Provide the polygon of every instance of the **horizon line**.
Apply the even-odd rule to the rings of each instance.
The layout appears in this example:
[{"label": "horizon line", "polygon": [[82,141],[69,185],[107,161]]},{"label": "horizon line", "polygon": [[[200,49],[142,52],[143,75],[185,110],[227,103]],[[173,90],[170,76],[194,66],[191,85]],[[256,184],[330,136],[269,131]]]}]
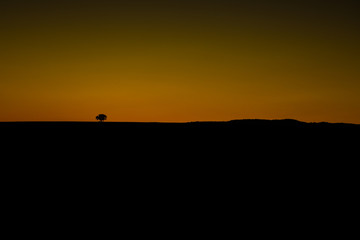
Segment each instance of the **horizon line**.
[{"label": "horizon line", "polygon": [[[340,124],[349,124],[360,125],[360,123],[342,122],[330,122],[324,121],[316,122],[312,121],[308,122],[295,119],[287,118],[272,119],[254,118],[244,118],[246,119],[242,119],[220,120],[201,120],[177,122],[177,121],[171,122],[173,121],[118,121],[105,121],[101,123],[155,123],[172,124],[170,123],[176,124],[197,123],[223,123],[235,121],[247,121],[251,120],[256,121],[256,120],[265,121],[295,121],[303,123],[319,123]],[[50,120],[52,121],[41,120],[37,121],[33,120],[28,121],[24,120],[25,121],[0,121],[0,123],[96,123],[100,122],[95,120],[87,121],[76,121],[66,120],[62,121]]]}]

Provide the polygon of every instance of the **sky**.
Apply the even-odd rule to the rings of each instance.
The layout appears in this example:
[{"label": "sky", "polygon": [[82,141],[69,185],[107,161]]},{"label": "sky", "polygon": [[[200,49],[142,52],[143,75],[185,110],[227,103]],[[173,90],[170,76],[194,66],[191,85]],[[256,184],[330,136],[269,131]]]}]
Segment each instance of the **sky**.
[{"label": "sky", "polygon": [[101,113],[108,115],[108,121],[165,122],[210,121],[225,121],[235,119],[280,119],[289,118],[312,122],[337,122],[360,123],[360,0],[151,0],[0,0],[0,121],[95,121],[95,116]]}]

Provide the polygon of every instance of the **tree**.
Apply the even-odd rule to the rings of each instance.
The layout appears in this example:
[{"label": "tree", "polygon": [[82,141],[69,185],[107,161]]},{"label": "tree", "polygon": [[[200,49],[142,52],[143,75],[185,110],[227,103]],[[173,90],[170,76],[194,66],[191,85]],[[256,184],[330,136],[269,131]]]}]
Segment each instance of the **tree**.
[{"label": "tree", "polygon": [[100,121],[101,122],[102,122],[107,119],[107,116],[104,114],[98,114],[100,115],[96,116],[96,120]]}]

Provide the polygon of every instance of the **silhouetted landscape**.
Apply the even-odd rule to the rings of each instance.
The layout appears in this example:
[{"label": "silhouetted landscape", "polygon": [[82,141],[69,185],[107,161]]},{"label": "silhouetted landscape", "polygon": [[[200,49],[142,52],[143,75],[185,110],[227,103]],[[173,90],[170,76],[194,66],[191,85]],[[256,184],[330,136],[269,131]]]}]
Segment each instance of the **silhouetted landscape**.
[{"label": "silhouetted landscape", "polygon": [[[206,141],[206,137],[210,137],[215,141],[221,141],[225,139],[215,139],[217,135],[229,137],[240,137],[230,140],[235,142],[244,137],[255,138],[277,138],[286,136],[294,140],[298,137],[306,137],[307,133],[309,138],[301,140],[311,140],[310,137],[316,137],[335,136],[343,134],[356,134],[360,129],[360,125],[356,124],[318,122],[320,123],[308,123],[290,119],[278,120],[246,119],[220,122],[198,122],[176,123],[140,122],[0,122],[0,128],[1,132],[10,138],[27,137],[35,138],[45,136],[50,140],[61,140],[57,138],[67,136],[64,140],[71,141],[73,137],[86,140],[88,136],[93,136],[93,140],[101,136],[111,138],[117,136],[112,140],[116,141],[118,140],[125,141],[124,137],[135,137],[139,141],[150,136],[159,140],[163,137],[168,137],[176,141],[194,141],[194,139],[186,137],[186,134],[194,134]],[[338,141],[334,137],[333,141]],[[107,139],[102,138],[103,142]]]},{"label": "silhouetted landscape", "polygon": [[317,153],[327,154],[338,149],[357,147],[360,130],[360,125],[354,124],[319,122],[321,123],[308,123],[290,119],[280,120],[266,120],[255,119],[251,120],[235,120],[223,122],[156,123],[126,122],[1,122],[0,127],[3,136],[6,136],[8,146],[16,148],[18,146],[32,148],[32,151],[46,149],[60,150],[59,154],[73,151],[69,156],[73,156],[80,148],[83,156],[94,153],[103,155],[118,153],[119,157],[124,158],[123,154],[140,155],[149,157],[154,155],[158,157],[170,158],[182,156],[184,161],[193,158],[216,157],[220,159],[252,157],[285,157],[290,159],[306,153],[311,154],[305,158],[315,157]]},{"label": "silhouetted landscape", "polygon": [[235,120],[224,122],[153,123],[117,122],[0,122],[0,130],[4,139],[3,154],[10,156],[6,163],[19,165],[27,174],[40,171],[49,175],[73,172],[73,177],[95,174],[105,178],[112,178],[120,175],[130,177],[134,182],[161,176],[162,181],[167,178],[183,182],[187,178],[220,178],[225,179],[237,177],[253,179],[251,184],[268,179],[291,179],[297,181],[308,181],[326,176],[342,176],[344,168],[357,163],[356,157],[358,153],[360,125],[340,123],[308,123],[290,119],[280,120]]},{"label": "silhouetted landscape", "polygon": [[360,125],[340,123],[308,123],[290,119],[280,120],[235,120],[224,122],[153,123],[117,122],[0,122],[0,130],[4,139],[3,154],[10,152],[10,156],[34,167],[34,163],[51,164],[58,162],[60,166],[69,164],[74,168],[78,167],[85,168],[93,164],[97,166],[104,165],[135,165],[137,169],[144,168],[143,170],[153,169],[160,170],[169,167],[175,171],[184,168],[188,170],[193,169],[219,168],[224,167],[229,171],[234,171],[251,166],[258,170],[262,169],[268,174],[291,166],[292,171],[307,170],[330,167],[334,164],[338,166],[348,161],[355,161],[359,145]]},{"label": "silhouetted landscape", "polygon": [[[323,216],[329,215],[328,209],[345,197],[350,200],[356,182],[357,160],[359,141],[360,125],[337,123],[307,123],[294,120],[235,120],[226,122],[152,123],[100,122],[0,122],[0,130],[5,143],[2,147],[3,163],[9,196],[16,196],[12,203],[22,207],[23,201],[38,205],[37,200],[31,200],[31,196],[41,196],[45,199],[55,199],[59,204],[58,211],[80,210],[85,217],[89,213],[89,202],[101,202],[101,207],[111,211],[114,206],[125,207],[127,212],[138,211],[150,212],[151,217],[156,209],[173,208],[172,204],[176,204],[175,213],[200,214],[206,216],[212,213],[214,205],[230,214],[239,206],[249,219],[254,219],[260,214],[270,217],[289,214],[296,218],[317,212]],[[52,201],[44,203],[49,205]]]}]

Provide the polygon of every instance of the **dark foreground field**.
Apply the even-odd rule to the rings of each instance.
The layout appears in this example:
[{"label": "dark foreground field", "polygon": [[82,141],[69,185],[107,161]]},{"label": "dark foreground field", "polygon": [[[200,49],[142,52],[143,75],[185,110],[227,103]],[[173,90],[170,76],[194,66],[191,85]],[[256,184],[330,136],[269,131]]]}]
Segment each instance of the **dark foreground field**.
[{"label": "dark foreground field", "polygon": [[94,122],[16,122],[0,123],[0,129],[4,142],[3,146],[5,150],[13,149],[13,155],[26,153],[29,158],[34,155],[38,159],[48,159],[61,158],[65,161],[91,161],[95,159],[100,162],[122,161],[142,161],[153,162],[160,161],[171,162],[178,161],[185,162],[190,161],[194,163],[201,161],[208,162],[219,162],[230,161],[238,163],[253,161],[273,162],[279,160],[285,160],[289,162],[301,159],[302,162],[312,160],[317,161],[326,160],[330,157],[344,160],[353,158],[359,144],[360,125],[351,124],[307,123],[294,120],[235,120],[227,122],[156,123]]},{"label": "dark foreground field", "polygon": [[179,182],[188,178],[209,176],[224,179],[250,176],[254,182],[264,179],[272,179],[282,176],[300,176],[299,181],[326,175],[351,177],[350,172],[355,171],[358,160],[360,125],[351,124],[307,123],[294,120],[236,120],[227,122],[156,123],[94,122],[0,122],[0,129],[3,141],[2,147],[3,163],[17,165],[27,173],[40,171],[46,174],[59,172],[63,174],[72,172],[75,176],[94,174],[105,178],[131,176],[139,176],[134,181],[144,178],[150,179],[157,176],[178,177]]},{"label": "dark foreground field", "polygon": [[291,236],[309,236],[311,231],[326,232],[329,226],[340,219],[349,219],[344,213],[352,213],[357,194],[360,125],[347,124],[307,123],[291,120],[240,120],[225,122],[161,123],[71,122],[22,122],[0,123],[0,130],[2,138],[2,192],[8,202],[4,206],[13,211],[11,216],[22,216],[25,221],[32,222],[35,216],[62,219],[79,227],[78,219],[87,224],[113,226],[121,218],[121,226],[132,231],[135,235],[146,230],[150,236],[156,229],[154,225],[161,224],[160,234],[166,229],[173,235],[177,233],[188,235],[187,231],[194,229],[222,238],[228,233],[227,229],[237,229],[241,227],[250,231],[252,235],[281,236],[291,231]]}]

